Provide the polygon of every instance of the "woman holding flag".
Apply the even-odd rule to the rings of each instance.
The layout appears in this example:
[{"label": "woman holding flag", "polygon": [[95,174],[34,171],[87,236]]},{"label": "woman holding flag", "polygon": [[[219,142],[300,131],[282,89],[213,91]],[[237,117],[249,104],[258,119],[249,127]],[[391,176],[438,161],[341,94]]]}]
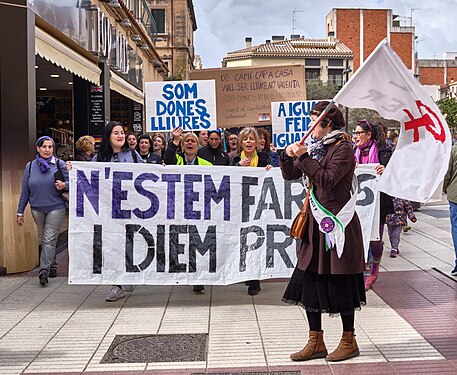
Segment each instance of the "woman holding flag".
[{"label": "woman holding flag", "polygon": [[[364,265],[363,244],[360,224],[355,209],[356,192],[355,161],[352,147],[344,137],[343,128],[345,124],[343,114],[336,106],[325,101],[317,103],[310,114],[314,122],[325,109],[326,114],[311,133],[315,141],[309,148],[302,141],[289,146],[281,155],[280,166],[285,180],[294,180],[306,176],[311,183],[305,229],[298,254],[298,262],[284,294],[283,302],[297,304],[305,309],[309,326],[309,337],[307,345],[300,351],[290,356],[293,361],[303,361],[325,357],[327,361],[340,361],[357,356],[359,352],[354,332],[355,309],[360,309],[366,302],[363,275]],[[342,316],[343,334],[339,345],[333,353],[328,354],[323,338],[322,321],[322,313]]]}]

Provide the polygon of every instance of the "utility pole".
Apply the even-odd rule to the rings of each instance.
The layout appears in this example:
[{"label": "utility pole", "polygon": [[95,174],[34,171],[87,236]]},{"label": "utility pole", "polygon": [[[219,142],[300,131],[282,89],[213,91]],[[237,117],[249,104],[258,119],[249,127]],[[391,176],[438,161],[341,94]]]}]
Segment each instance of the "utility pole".
[{"label": "utility pole", "polygon": [[421,8],[411,8],[410,12],[411,11],[410,15],[411,13],[410,20],[410,27],[414,26],[413,25],[413,12],[416,11],[421,10]]},{"label": "utility pole", "polygon": [[295,23],[296,21],[295,14],[299,12],[303,12],[305,11],[297,10],[296,11],[296,7],[292,12],[293,16],[292,14],[292,34],[290,35],[294,35],[295,33],[295,28],[296,30]]}]

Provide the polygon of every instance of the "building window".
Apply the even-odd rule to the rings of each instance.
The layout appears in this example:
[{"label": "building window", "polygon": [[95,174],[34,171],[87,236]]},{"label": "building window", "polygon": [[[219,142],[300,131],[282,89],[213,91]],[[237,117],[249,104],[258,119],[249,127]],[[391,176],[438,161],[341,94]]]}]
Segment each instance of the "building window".
[{"label": "building window", "polygon": [[307,81],[316,80],[320,80],[320,69],[306,68],[305,71],[305,80]]},{"label": "building window", "polygon": [[335,66],[342,67],[343,65],[343,59],[328,59],[328,66]]},{"label": "building window", "polygon": [[332,84],[340,86],[344,85],[343,84],[343,71],[341,70],[337,70],[333,69],[328,71],[328,84]]},{"label": "building window", "polygon": [[165,9],[151,9],[152,15],[156,24],[157,32],[160,33],[165,33]]},{"label": "building window", "polygon": [[306,58],[305,61],[305,66],[320,66],[320,59],[310,58]]}]

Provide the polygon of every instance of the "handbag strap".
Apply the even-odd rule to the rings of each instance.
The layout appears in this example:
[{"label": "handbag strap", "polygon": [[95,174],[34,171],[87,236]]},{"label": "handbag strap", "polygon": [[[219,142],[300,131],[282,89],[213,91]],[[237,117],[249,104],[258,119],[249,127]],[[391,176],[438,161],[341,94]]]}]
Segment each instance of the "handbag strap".
[{"label": "handbag strap", "polygon": [[309,200],[311,190],[312,186],[312,182],[310,182],[304,202],[303,207],[302,205],[301,213],[306,213],[307,209],[307,207]]}]

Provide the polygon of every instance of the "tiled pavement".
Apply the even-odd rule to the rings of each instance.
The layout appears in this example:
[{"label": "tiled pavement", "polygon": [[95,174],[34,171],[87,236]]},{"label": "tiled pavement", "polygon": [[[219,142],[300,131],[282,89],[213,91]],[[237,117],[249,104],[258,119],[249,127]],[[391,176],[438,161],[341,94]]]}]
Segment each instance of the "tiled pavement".
[{"label": "tiled pavement", "polygon": [[[418,220],[411,231],[402,236],[400,257],[391,259],[387,250],[382,263],[383,271],[373,290],[368,293],[368,304],[356,316],[356,331],[361,355],[343,363],[329,365],[322,359],[301,363],[290,362],[289,354],[302,348],[306,341],[307,323],[301,308],[280,303],[285,281],[262,282],[262,292],[257,296],[249,297],[243,284],[207,287],[203,294],[194,294],[189,286],[138,286],[124,298],[114,303],[104,302],[108,286],[68,286],[61,266],[58,278],[51,280],[47,288],[40,287],[33,273],[0,278],[0,374],[82,374],[205,374],[364,374],[457,374],[457,279],[446,276],[454,261],[447,205],[423,207],[417,214]],[[163,335],[168,334],[207,334],[206,360],[184,362],[101,363],[117,335]],[[325,316],[324,320],[325,340],[330,351],[337,346],[341,331],[340,319]],[[66,251],[59,255],[61,265],[66,262]],[[183,344],[178,339],[174,345]]]}]

